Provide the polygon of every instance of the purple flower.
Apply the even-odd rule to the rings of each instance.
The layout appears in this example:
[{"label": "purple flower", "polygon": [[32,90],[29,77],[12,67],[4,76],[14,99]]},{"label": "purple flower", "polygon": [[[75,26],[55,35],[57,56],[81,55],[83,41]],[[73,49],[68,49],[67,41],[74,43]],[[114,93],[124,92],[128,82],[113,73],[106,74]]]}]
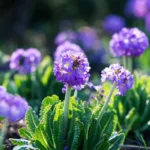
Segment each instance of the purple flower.
[{"label": "purple flower", "polygon": [[127,28],[123,28],[120,32],[113,35],[111,40],[110,43],[110,50],[113,55],[117,57],[122,56],[131,56],[129,57],[137,56],[137,57],[141,55],[147,49],[149,45],[149,42],[147,36],[141,31],[137,28],[133,28],[129,29]]},{"label": "purple flower", "polygon": [[133,84],[134,84],[133,75],[131,75],[131,73],[127,70],[118,64],[113,64],[111,65],[107,68],[104,69],[101,74],[101,81],[103,82],[107,81],[106,80],[111,82],[116,83],[116,87],[119,91],[121,95],[124,95],[128,89],[132,88]]},{"label": "purple flower", "polygon": [[66,93],[67,85],[65,84],[62,89],[62,93]]},{"label": "purple flower", "polygon": [[127,17],[132,17],[134,14],[134,10],[133,12],[135,0],[128,0],[125,6],[124,12]]},{"label": "purple flower", "polygon": [[133,11],[135,16],[141,18],[145,17],[145,16],[149,10],[149,6],[148,1],[150,0],[134,0],[134,4]]},{"label": "purple flower", "polygon": [[[3,96],[0,97],[0,104],[1,102],[0,109],[0,116],[5,117],[3,118],[8,118],[10,121],[15,122],[20,120],[23,119],[28,108],[28,104],[25,99],[19,96],[15,96],[6,92],[6,91],[7,90],[3,91]],[[0,86],[0,89],[4,89],[4,88]],[[1,90],[0,92],[1,94]]]},{"label": "purple flower", "polygon": [[83,27],[79,29],[79,39],[81,43],[81,44],[85,50],[89,50],[94,49],[95,46],[97,46],[98,38],[98,37],[97,33],[95,29],[90,27]]},{"label": "purple flower", "polygon": [[146,29],[149,33],[150,31],[150,11],[145,17],[145,23]]},{"label": "purple flower", "polygon": [[87,84],[89,88],[98,92],[102,89],[102,86],[100,85],[96,85],[96,86],[92,84],[94,83],[89,82]]},{"label": "purple flower", "polygon": [[25,99],[19,96],[15,96],[13,102],[13,103],[14,104],[10,105],[9,120],[13,122],[19,121],[20,120],[24,118],[25,114],[28,109],[28,105]]},{"label": "purple flower", "polygon": [[113,34],[120,31],[124,26],[125,28],[125,21],[121,16],[115,15],[107,15],[109,16],[105,16],[107,17],[105,18],[103,23],[103,27],[106,33],[111,34]]},{"label": "purple flower", "polygon": [[62,52],[59,58],[54,63],[54,74],[56,77],[58,81],[63,82],[63,83],[69,85],[67,86],[73,87],[78,90],[79,90],[84,87],[85,84],[89,79],[90,74],[89,73],[90,68],[89,63],[84,53],[80,51],[72,51],[72,47],[69,48],[71,49],[66,49],[66,51]]},{"label": "purple flower", "polygon": [[62,44],[67,41],[74,42],[76,43],[77,39],[77,35],[74,31],[70,30],[66,30],[68,31],[61,32],[56,36],[55,40],[55,44],[58,45]]},{"label": "purple flower", "polygon": [[16,70],[21,74],[27,74],[35,71],[41,60],[41,55],[39,51],[40,50],[38,50],[35,48],[30,48],[26,50],[22,49],[19,49],[12,53],[14,54],[11,55],[10,62],[10,68]]},{"label": "purple flower", "polygon": [[8,103],[3,100],[0,100],[0,116],[4,117],[5,119],[5,117],[8,118],[10,108],[8,104]]},{"label": "purple flower", "polygon": [[55,61],[60,59],[58,58],[60,58],[62,53],[68,51],[69,50],[73,52],[73,53],[80,52],[84,53],[82,49],[77,45],[67,41],[68,42],[65,42],[57,47],[57,48],[54,54],[54,59]]}]

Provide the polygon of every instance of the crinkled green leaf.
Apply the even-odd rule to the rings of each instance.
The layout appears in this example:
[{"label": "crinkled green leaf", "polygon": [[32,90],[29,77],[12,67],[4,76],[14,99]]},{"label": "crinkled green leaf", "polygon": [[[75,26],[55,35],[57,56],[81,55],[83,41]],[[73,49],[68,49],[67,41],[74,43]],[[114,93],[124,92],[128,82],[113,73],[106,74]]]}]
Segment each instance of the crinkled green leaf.
[{"label": "crinkled green leaf", "polygon": [[38,127],[39,121],[37,116],[33,111],[31,107],[30,107],[26,114],[25,121],[26,119],[26,125],[29,132],[32,136],[34,135],[37,127]]}]

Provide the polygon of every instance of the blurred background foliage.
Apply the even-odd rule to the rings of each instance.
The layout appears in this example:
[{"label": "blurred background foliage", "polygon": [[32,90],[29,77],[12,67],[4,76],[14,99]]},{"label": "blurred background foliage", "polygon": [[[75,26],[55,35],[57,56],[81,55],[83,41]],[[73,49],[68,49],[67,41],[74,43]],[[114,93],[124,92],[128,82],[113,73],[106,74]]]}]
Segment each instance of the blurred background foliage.
[{"label": "blurred background foliage", "polygon": [[65,29],[66,28],[70,28],[74,29],[85,25],[98,27],[100,34],[102,34],[101,27],[102,29],[101,23],[105,16],[109,14],[116,14],[125,17],[127,24],[127,26],[131,26],[133,18],[127,18],[124,13],[124,8],[128,0],[67,0],[9,0],[1,0],[0,3],[0,49],[5,52],[10,53],[16,49],[14,48],[21,47],[25,48],[28,47],[36,47],[40,49],[44,54],[51,54],[55,50],[54,39],[57,33]]}]

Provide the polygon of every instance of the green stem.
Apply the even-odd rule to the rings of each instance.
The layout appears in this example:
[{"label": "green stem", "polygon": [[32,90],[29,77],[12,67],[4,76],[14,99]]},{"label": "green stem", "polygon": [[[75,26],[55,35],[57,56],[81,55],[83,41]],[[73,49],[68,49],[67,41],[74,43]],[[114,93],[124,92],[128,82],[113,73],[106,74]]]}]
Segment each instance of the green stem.
[{"label": "green stem", "polygon": [[132,57],[129,57],[128,60],[128,68],[132,73],[132,66],[133,68],[132,63]]},{"label": "green stem", "polygon": [[122,59],[123,63],[123,67],[126,68],[127,68],[127,61],[126,56],[123,56]]},{"label": "green stem", "polygon": [[64,107],[64,137],[66,137],[67,133],[68,119],[69,108],[69,104],[71,93],[71,89],[67,84],[66,95],[65,93]]},{"label": "green stem", "polygon": [[8,123],[8,119],[4,119],[3,127],[2,128],[0,134],[0,150],[4,149],[3,148],[3,144],[4,140],[7,130]]},{"label": "green stem", "polygon": [[107,99],[106,97],[106,102],[104,104],[104,106],[103,106],[101,111],[98,117],[99,122],[100,122],[103,115],[108,106],[108,104],[110,101],[112,95],[114,91],[116,84],[115,82],[114,82],[112,87],[109,93]]},{"label": "green stem", "polygon": [[78,90],[75,90],[74,92],[74,96],[76,99],[78,92]]}]

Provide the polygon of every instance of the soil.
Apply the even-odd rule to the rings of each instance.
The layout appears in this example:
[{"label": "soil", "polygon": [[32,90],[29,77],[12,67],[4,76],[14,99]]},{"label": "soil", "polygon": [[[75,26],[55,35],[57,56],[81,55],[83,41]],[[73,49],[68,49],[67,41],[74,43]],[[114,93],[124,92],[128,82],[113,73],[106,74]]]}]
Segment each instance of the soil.
[{"label": "soil", "polygon": [[19,139],[20,137],[18,131],[18,129],[22,128],[20,127],[25,127],[25,122],[26,121],[22,120],[16,123],[9,123],[7,131],[6,136],[4,143],[5,147],[5,150],[12,150],[14,146],[9,140],[9,138]]}]

